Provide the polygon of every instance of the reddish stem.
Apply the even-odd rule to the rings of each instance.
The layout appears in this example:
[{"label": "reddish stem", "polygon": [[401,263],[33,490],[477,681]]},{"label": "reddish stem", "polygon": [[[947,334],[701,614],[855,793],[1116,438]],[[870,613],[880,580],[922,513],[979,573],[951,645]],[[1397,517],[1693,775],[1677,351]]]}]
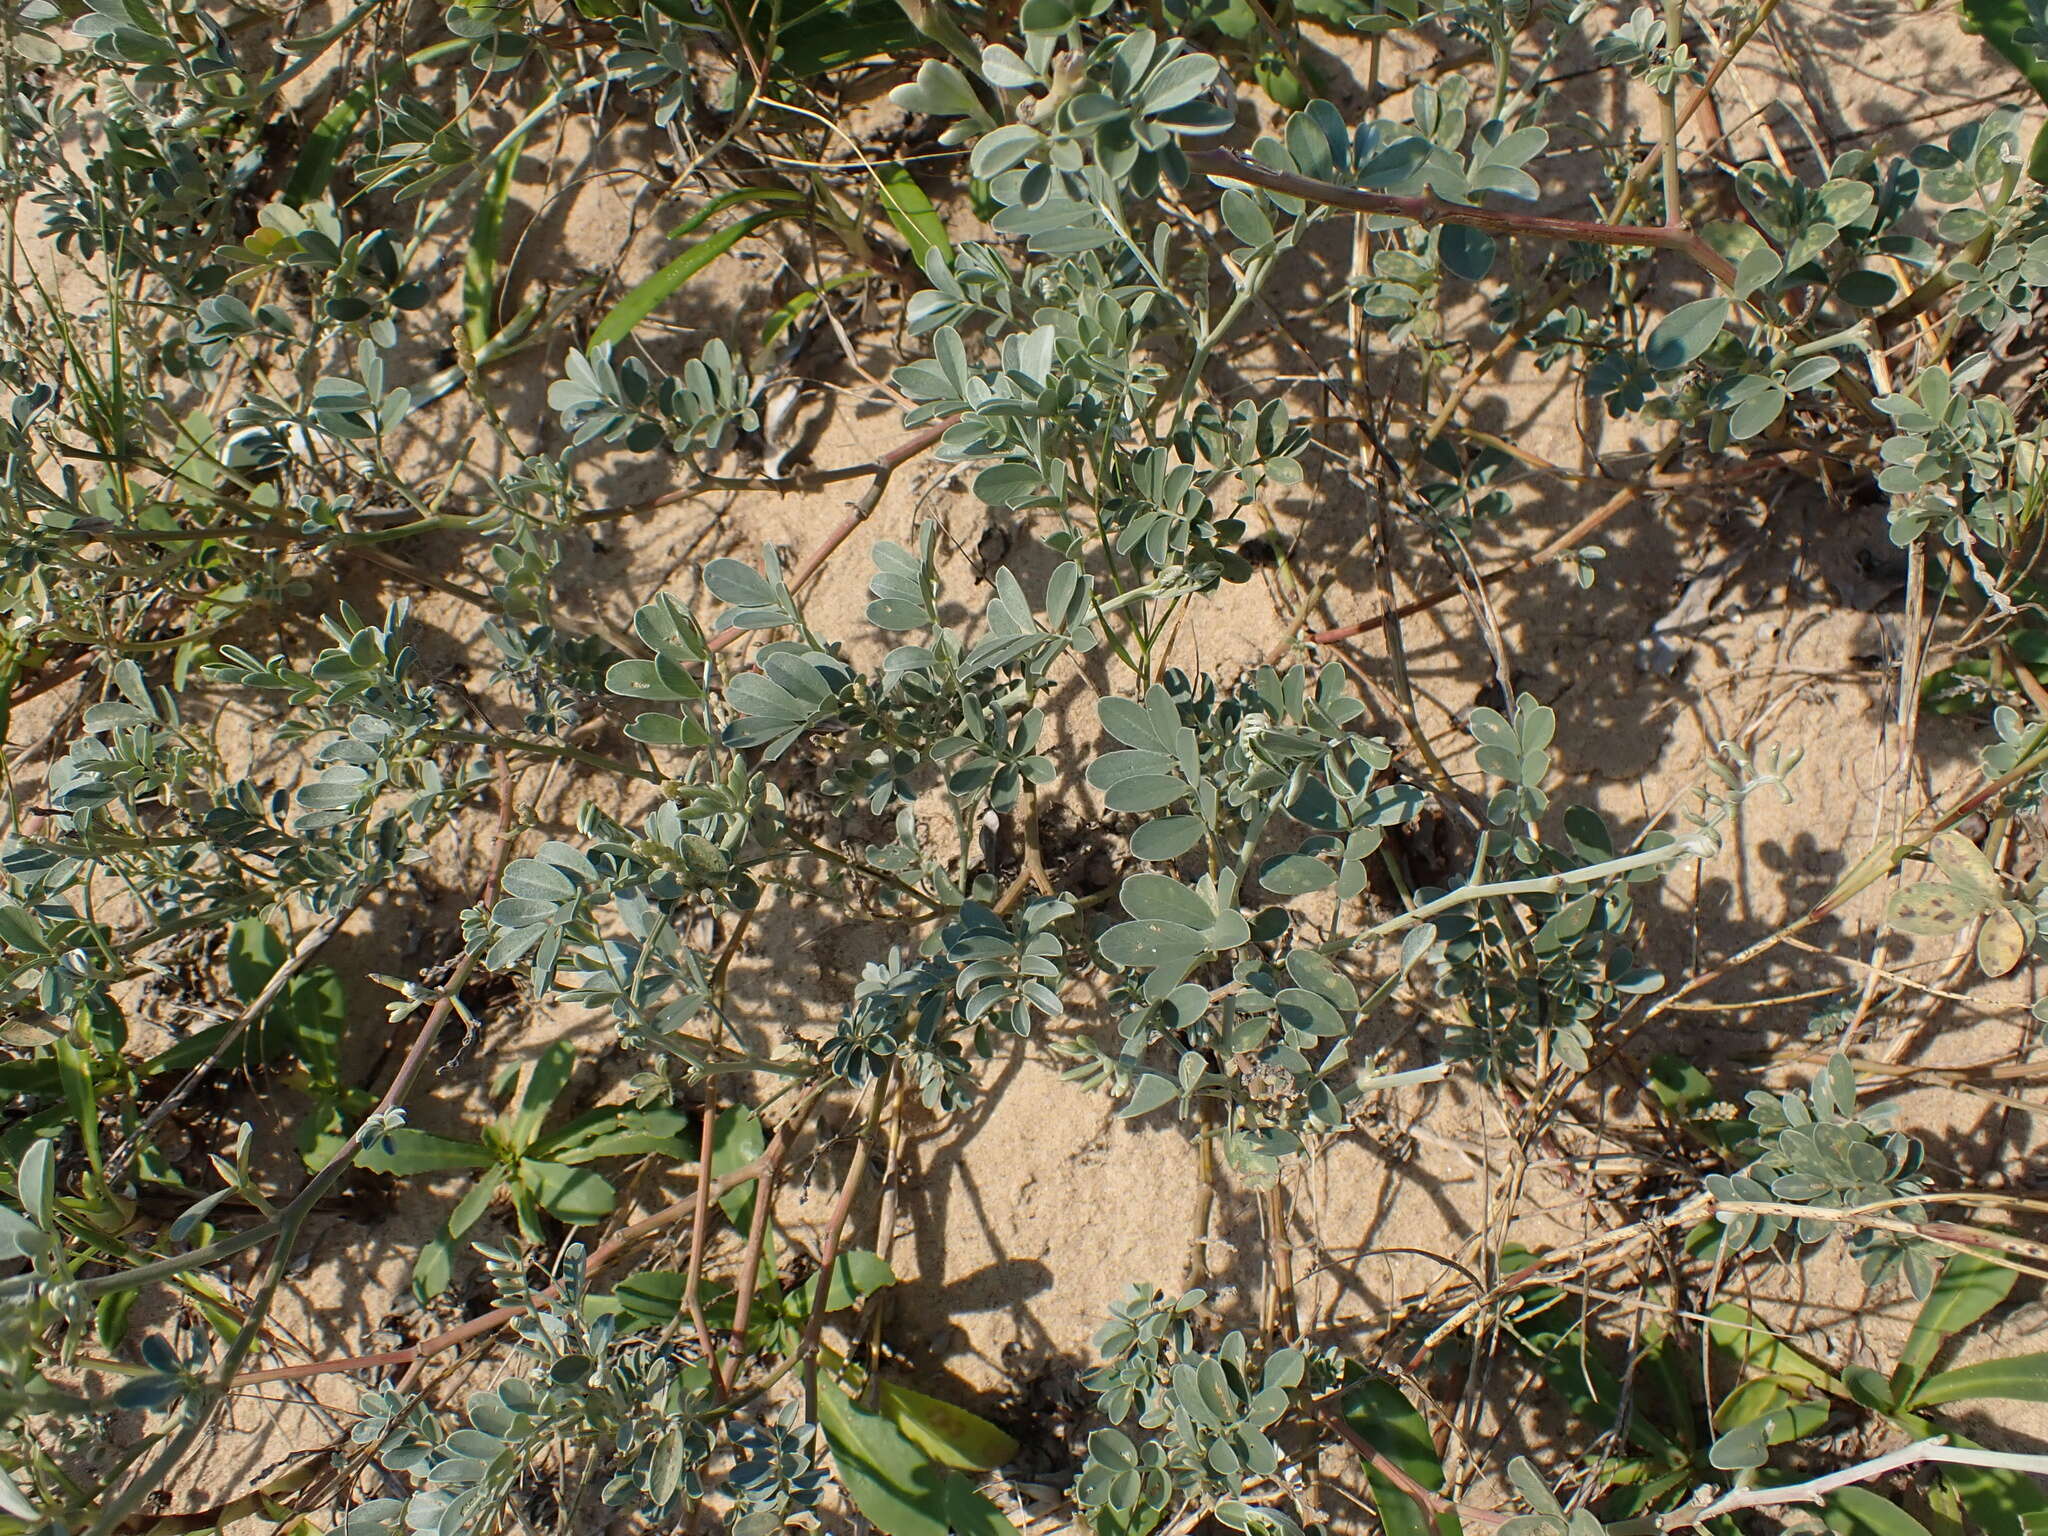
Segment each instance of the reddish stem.
[{"label": "reddish stem", "polygon": [[1286,196],[1358,212],[1404,218],[1426,227],[1453,223],[1499,235],[1669,250],[1685,257],[1724,285],[1732,285],[1735,275],[1732,265],[1687,226],[1617,225],[1453,204],[1431,195],[1407,196],[1350,188],[1263,166],[1232,149],[1214,148],[1189,152],[1189,165],[1202,174],[1259,187]]},{"label": "reddish stem", "polygon": [[[411,1377],[426,1360],[503,1326],[524,1309],[503,1306],[402,1350],[306,1362],[239,1374],[232,1385],[237,1388],[359,1370],[409,1365]],[[762,1155],[711,1183],[712,1198],[778,1170],[797,1134],[824,1093],[824,1084],[811,1089],[797,1105]],[[696,1208],[695,1192],[632,1224],[592,1251],[586,1266],[587,1274],[596,1274],[638,1240],[689,1215]],[[539,1293],[543,1299],[554,1296],[553,1289]]]}]

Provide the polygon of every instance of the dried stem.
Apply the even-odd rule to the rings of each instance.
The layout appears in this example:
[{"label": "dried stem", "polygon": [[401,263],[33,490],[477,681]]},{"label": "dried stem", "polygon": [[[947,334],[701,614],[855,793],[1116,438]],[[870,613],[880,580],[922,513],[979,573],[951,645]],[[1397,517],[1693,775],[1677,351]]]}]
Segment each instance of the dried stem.
[{"label": "dried stem", "polygon": [[1462,1504],[1426,1487],[1359,1435],[1331,1403],[1322,1402],[1315,1405],[1317,1414],[1359,1458],[1389,1482],[1418,1503],[1432,1518],[1445,1513],[1455,1514],[1460,1520],[1491,1528],[1500,1526],[1513,1517],[1505,1513]]},{"label": "dried stem", "polygon": [[[239,1375],[234,1384],[237,1388],[277,1381],[290,1381],[362,1369],[381,1369],[401,1365],[417,1367],[430,1358],[505,1325],[524,1310],[516,1307],[500,1307],[408,1348],[273,1368]],[[778,1170],[793,1142],[826,1090],[823,1084],[810,1090],[798,1103],[762,1155],[712,1182],[710,1193],[713,1199]],[[697,1195],[693,1195],[675,1202],[634,1223],[592,1251],[585,1272],[596,1275],[637,1241],[694,1213]],[[538,1294],[544,1299],[555,1294],[550,1290]]]}]

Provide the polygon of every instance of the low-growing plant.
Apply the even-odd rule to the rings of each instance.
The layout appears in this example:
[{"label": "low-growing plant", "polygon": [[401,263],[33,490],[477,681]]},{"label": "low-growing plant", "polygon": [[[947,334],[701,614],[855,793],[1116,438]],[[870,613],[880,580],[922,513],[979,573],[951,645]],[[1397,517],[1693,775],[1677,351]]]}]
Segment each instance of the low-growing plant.
[{"label": "low-growing plant", "polygon": [[[1744,132],[1686,145],[1780,7],[1499,0],[751,4],[363,3],[331,19],[169,0],[25,0],[0,21],[0,181],[11,206],[0,337],[0,724],[9,734],[0,884],[0,1527],[52,1535],[234,1526],[428,1533],[872,1526],[890,1536],[1015,1533],[1027,1425],[917,1390],[890,1323],[916,1128],[975,1123],[1022,1042],[1059,1066],[1075,1102],[1185,1140],[1200,1174],[1187,1274],[1135,1283],[1095,1340],[1084,1448],[1041,1487],[1097,1536],[1197,1531],[1653,1536],[1807,1504],[1836,1532],[2022,1534],[2048,1519],[2043,1457],[1976,1444],[1953,1404],[2048,1398],[2041,1355],[1937,1363],[2039,1268],[2029,1200],[1977,1187],[1874,1093],[1935,1084],[2025,1110],[2033,1047],[1985,1074],[1866,1052],[1872,1016],[1957,995],[1822,925],[1884,881],[1883,934],[1968,941],[1985,980],[2039,958],[2048,659],[2037,611],[2044,453],[2035,323],[2048,282],[2047,144],[2011,100],[1796,159]],[[1619,818],[1560,793],[1569,726],[1519,675],[1491,592],[1554,560],[1574,594],[1628,581],[1594,537],[1633,503],[1805,481],[1862,487],[1906,571],[1897,760],[1910,765],[1921,703],[1989,730],[1966,781],[1900,810],[1822,895],[1728,956],[1673,944],[1657,923],[1767,807],[1800,806],[1799,757],[1747,719],[1668,803]],[[1438,1280],[1369,1325],[1309,1321],[1293,1263],[1304,1172],[1428,1084],[1471,1095],[1511,1170]],[[532,284],[508,241],[516,186],[574,135],[626,142],[666,248],[636,284],[594,269]],[[280,1326],[317,1214],[396,1194],[433,1211],[406,1260],[410,1314],[333,1320],[356,1354]],[[705,517],[718,551],[612,593],[573,573],[594,539],[717,497],[824,494],[864,486],[792,552]],[[1868,986],[1820,986],[1810,1027],[1737,1064],[1639,1042],[1718,1008],[1699,989],[1775,952],[1842,958]],[[329,1441],[198,1511],[193,1469],[241,1396],[347,1374],[361,1392]],[[1735,1295],[1835,1243],[1918,1309],[1887,1373],[1866,1339],[1802,1340],[1799,1309]],[[1511,358],[1631,441],[1569,469],[1468,407]],[[818,466],[796,412],[835,343],[832,388],[899,418],[864,462]],[[1456,603],[1485,686],[1454,711],[1424,706],[1402,621]],[[660,327],[773,239],[773,297],[686,350]],[[758,987],[789,933],[860,926],[866,947],[843,988]],[[928,455],[1001,550],[969,558],[924,497],[866,541],[897,476]],[[1539,1154],[1605,1228],[1572,1247],[1509,1235]],[[2048,98],[2048,21],[2037,4],[1968,0],[1966,18]],[[1267,583],[1277,643],[1216,662],[1225,590]],[[1479,1399],[1509,1379],[1546,1388],[1548,1417],[1495,1406],[1490,1425],[1552,1436],[1518,1458],[1479,1443]],[[1533,553],[1532,493],[1589,480],[1615,497]],[[1234,1271],[1215,1208],[1254,1211],[1265,1252]],[[1605,121],[1560,104],[1568,65],[1615,86]],[[818,594],[864,545],[864,605]],[[399,975],[359,975],[329,952],[345,932]],[[1358,619],[1336,606],[1363,565],[1382,602]],[[1616,1112],[1640,1170],[1605,1171]],[[1394,583],[1426,563],[1445,584],[1404,600]],[[636,466],[664,490],[606,501]],[[254,1128],[281,1101],[286,1157]]]}]

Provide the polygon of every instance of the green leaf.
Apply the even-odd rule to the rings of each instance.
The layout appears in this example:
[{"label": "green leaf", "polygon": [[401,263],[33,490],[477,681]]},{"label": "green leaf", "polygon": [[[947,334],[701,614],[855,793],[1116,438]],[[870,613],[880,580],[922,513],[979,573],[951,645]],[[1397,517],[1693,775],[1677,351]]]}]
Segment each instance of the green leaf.
[{"label": "green leaf", "polygon": [[1158,1073],[1146,1072],[1137,1078],[1128,1101],[1118,1112],[1118,1118],[1127,1119],[1138,1117],[1162,1106],[1179,1096],[1179,1087],[1174,1079]]},{"label": "green leaf", "polygon": [[1887,1499],[1865,1488],[1852,1486],[1838,1490],[1828,1498],[1823,1508],[1823,1519],[1829,1530],[1844,1536],[1929,1536],[1925,1526]]},{"label": "green leaf", "polygon": [[1136,828],[1130,835],[1129,846],[1133,856],[1142,860],[1157,862],[1175,859],[1196,845],[1203,835],[1203,824],[1198,818],[1191,816],[1173,816],[1150,821]]},{"label": "green leaf", "polygon": [[[1368,1444],[1419,1485],[1434,1492],[1443,1489],[1445,1477],[1426,1421],[1392,1382],[1375,1378],[1360,1383],[1343,1396],[1341,1411],[1352,1429]],[[1455,1512],[1445,1510],[1434,1524],[1419,1501],[1403,1490],[1374,1465],[1366,1465],[1367,1483],[1387,1536],[1457,1536],[1462,1527]]]},{"label": "green leaf", "polygon": [[374,98],[379,81],[364,80],[337,100],[306,137],[297,162],[282,191],[282,200],[296,207],[318,200],[329,186],[341,151]]},{"label": "green leaf", "polygon": [[607,1157],[656,1154],[687,1162],[694,1159],[694,1150],[682,1140],[691,1123],[689,1116],[673,1110],[616,1105],[597,1108],[577,1117],[535,1145],[534,1152],[561,1163],[580,1164]]},{"label": "green leaf", "polygon": [[648,1270],[634,1273],[618,1283],[613,1296],[623,1310],[638,1320],[659,1325],[671,1321],[679,1315],[686,1286],[686,1276],[681,1272],[670,1270]]},{"label": "green leaf", "polygon": [[617,1198],[610,1184],[594,1170],[529,1157],[518,1164],[519,1179],[549,1214],[570,1225],[589,1225],[601,1220],[613,1210]]},{"label": "green leaf", "polygon": [[52,1137],[36,1137],[20,1158],[15,1171],[15,1194],[24,1211],[38,1227],[47,1229],[52,1226],[56,1200],[55,1162]]},{"label": "green leaf", "polygon": [[1099,953],[1110,963],[1124,968],[1144,969],[1189,964],[1208,948],[1198,932],[1181,924],[1151,919],[1143,919],[1120,924],[1103,933],[1098,942]]},{"label": "green leaf", "polygon": [[[2013,1469],[1952,1465],[1942,1468],[1940,1484],[1958,1499],[1975,1527],[1987,1536],[2031,1536],[2028,1527],[2038,1532],[2041,1518],[2048,1513],[2048,1495],[2036,1479]],[[1950,1430],[1950,1443],[1967,1448],[1978,1448],[1973,1440]]]},{"label": "green leaf", "polygon": [[685,249],[682,253],[631,289],[592,331],[589,344],[593,346],[624,340],[656,309],[702,271],[763,225],[787,215],[781,210],[769,210],[747,216]]},{"label": "green leaf", "polygon": [[411,1283],[415,1294],[423,1301],[431,1300],[446,1289],[452,1278],[452,1269],[456,1248],[456,1241],[443,1231],[423,1247],[415,1263]]},{"label": "green leaf", "polygon": [[450,1212],[444,1230],[450,1238],[460,1238],[482,1217],[506,1184],[506,1169],[494,1166],[481,1174]]},{"label": "green leaf", "polygon": [[1149,872],[1141,872],[1130,876],[1123,881],[1118,893],[1119,902],[1132,918],[1149,919],[1203,931],[1213,922],[1215,915],[1211,902],[1193,889],[1167,876]]},{"label": "green leaf", "polygon": [[[835,1260],[825,1306],[827,1314],[842,1310],[871,1294],[896,1283],[898,1278],[888,1263],[870,1250],[856,1249],[840,1254]],[[785,1311],[794,1320],[807,1320],[815,1300],[817,1276],[813,1276],[786,1298]]]},{"label": "green leaf", "polygon": [[839,1477],[859,1512],[887,1536],[1016,1536],[1014,1528],[995,1505],[978,1493],[962,1474],[941,1464],[886,1417],[862,1409],[833,1381],[821,1378],[818,1389],[818,1416]]},{"label": "green leaf", "polygon": [[467,38],[448,38],[410,54],[403,63],[384,70],[375,80],[364,80],[338,99],[307,135],[291,175],[282,189],[280,200],[297,208],[321,199],[330,185],[342,151],[380,90],[391,89],[410,79],[414,70],[443,58],[467,51],[471,45]]},{"label": "green leaf", "polygon": [[506,1144],[517,1153],[535,1146],[542,1126],[573,1074],[576,1062],[574,1050],[564,1042],[556,1041],[545,1047],[527,1071],[516,1107],[499,1119],[498,1128]]},{"label": "green leaf", "polygon": [[287,957],[286,947],[275,931],[259,919],[245,918],[230,926],[226,951],[226,960],[229,983],[237,998],[245,1007],[257,998]]},{"label": "green leaf", "polygon": [[96,1089],[87,1057],[69,1038],[60,1038],[52,1045],[52,1053],[56,1061],[64,1098],[94,1173],[103,1175],[104,1171],[100,1146]]},{"label": "green leaf", "polygon": [[875,1398],[879,1407],[906,1436],[924,1448],[936,1460],[963,1470],[993,1470],[1006,1464],[1018,1454],[1018,1442],[1006,1432],[972,1412],[921,1393],[886,1378],[879,1382]]},{"label": "green leaf", "polygon": [[[713,1128],[712,1170],[714,1177],[721,1178],[758,1159],[766,1151],[767,1139],[760,1117],[746,1106],[733,1106],[721,1112]],[[718,1202],[730,1222],[741,1231],[750,1231],[758,1180],[751,1180],[724,1192]]]},{"label": "green leaf", "polygon": [[465,260],[463,284],[463,331],[472,351],[481,351],[494,333],[497,304],[497,268],[503,216],[528,129],[520,129],[499,148],[479,201]]},{"label": "green leaf", "polygon": [[1258,882],[1267,890],[1281,896],[1293,896],[1325,889],[1336,882],[1336,872],[1320,860],[1305,855],[1296,854],[1278,857],[1268,862],[1259,871]]},{"label": "green leaf", "polygon": [[906,167],[897,162],[885,162],[871,167],[879,185],[882,210],[908,245],[913,263],[922,268],[929,253],[936,250],[949,267],[953,261],[953,249],[942,217]]},{"label": "green leaf", "polygon": [[2025,954],[2029,937],[2027,929],[2009,909],[2002,906],[1988,913],[1978,933],[1975,950],[1978,966],[1988,978],[2004,977],[2018,967]]},{"label": "green leaf", "polygon": [[1916,1409],[1964,1400],[1985,1399],[2048,1402],[2048,1353],[2035,1353],[1990,1360],[1933,1375],[1920,1386],[1909,1406]]},{"label": "green leaf", "polygon": [[1914,1391],[1933,1364],[1941,1345],[1950,1337],[1978,1321],[2009,1295],[2018,1277],[2013,1269],[1967,1252],[1950,1258],[1923,1304],[1897,1362],[1891,1379],[1892,1397],[1903,1404],[1913,1401]]},{"label": "green leaf", "polygon": [[[1969,29],[1977,32],[2016,68],[2043,101],[2048,103],[2048,62],[2030,44],[2020,41],[2021,30],[2030,24],[2025,0],[1963,0],[1962,7]],[[2036,182],[2048,182],[2048,125],[2044,125],[2033,145],[2027,168]]]},{"label": "green leaf", "polygon": [[1961,893],[1982,907],[1998,902],[2004,895],[2004,883],[1991,859],[1972,841],[1954,830],[1938,832],[1930,839],[1926,850],[1929,858],[1945,878]]},{"label": "green leaf", "polygon": [[1661,372],[1675,371],[1686,366],[1706,350],[1718,336],[1728,317],[1730,303],[1725,297],[1717,295],[1690,302],[1673,311],[1651,332],[1644,345],[1644,354],[1651,367]]},{"label": "green leaf", "polygon": [[1733,1355],[1738,1377],[1765,1376],[1792,1387],[1815,1387],[1840,1397],[1846,1390],[1834,1376],[1777,1336],[1760,1318],[1739,1303],[1725,1302],[1717,1305],[1709,1314],[1709,1336],[1713,1345]]},{"label": "green leaf", "polygon": [[454,1140],[409,1127],[400,1127],[364,1149],[357,1159],[358,1165],[377,1172],[400,1176],[460,1169],[481,1169],[493,1164],[493,1156],[479,1144]]},{"label": "green leaf", "polygon": [[[782,29],[775,39],[778,70],[800,79],[806,79],[883,54],[903,59],[915,55],[924,45],[924,39],[908,21],[902,8],[891,0],[858,0],[854,3],[823,4]],[[691,25],[702,25],[693,18]]]},{"label": "green leaf", "polygon": [[329,966],[310,967],[288,982],[275,1007],[299,1062],[305,1066],[316,1085],[332,1084],[338,1077],[341,1034],[346,1020],[346,997],[340,975]]}]

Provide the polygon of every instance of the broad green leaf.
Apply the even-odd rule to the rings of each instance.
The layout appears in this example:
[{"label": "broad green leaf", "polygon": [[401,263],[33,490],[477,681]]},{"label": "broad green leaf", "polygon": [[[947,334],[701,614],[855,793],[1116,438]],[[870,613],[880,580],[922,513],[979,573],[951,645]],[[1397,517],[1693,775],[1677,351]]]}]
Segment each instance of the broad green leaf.
[{"label": "broad green leaf", "polygon": [[680,1314],[687,1276],[675,1270],[648,1270],[634,1273],[619,1282],[614,1292],[614,1299],[622,1310],[643,1321],[659,1324],[672,1321]]},{"label": "broad green leaf", "polygon": [[332,1084],[338,1076],[341,1038],[346,1018],[346,997],[340,975],[329,966],[308,967],[287,984],[274,1009],[288,1037],[289,1046],[317,1085]]},{"label": "broad green leaf", "polygon": [[450,1282],[456,1249],[456,1241],[444,1232],[438,1234],[423,1247],[415,1263],[411,1282],[414,1293],[423,1301],[431,1300],[445,1290]]},{"label": "broad green leaf", "polygon": [[1732,1354],[1740,1376],[1765,1375],[1789,1385],[1807,1384],[1840,1397],[1845,1392],[1840,1382],[1825,1369],[1784,1341],[1749,1309],[1735,1302],[1722,1302],[1709,1313],[1709,1337],[1714,1345]]},{"label": "broad green leaf", "polygon": [[573,1075],[576,1063],[575,1052],[566,1043],[556,1040],[543,1049],[526,1074],[516,1107],[499,1121],[499,1128],[507,1144],[515,1151],[525,1151],[536,1143],[542,1126]]},{"label": "broad green leaf", "polygon": [[993,1470],[1006,1464],[1017,1455],[1018,1441],[1001,1429],[968,1410],[921,1393],[885,1378],[878,1385],[875,1398],[879,1407],[906,1436],[924,1448],[936,1460],[963,1470]]},{"label": "broad green leaf", "polygon": [[1923,1304],[1898,1359],[1891,1381],[1893,1398],[1904,1404],[1914,1401],[1914,1390],[1932,1366],[1942,1344],[1953,1335],[1977,1322],[2009,1295],[2017,1279],[2016,1271],[1975,1254],[1965,1253],[1950,1257]]},{"label": "broad green leaf", "polygon": [[[2048,1512],[2048,1496],[2037,1479],[2013,1469],[1951,1465],[1942,1468],[1939,1486],[1955,1496],[1972,1524],[1986,1536],[2034,1536]],[[1976,1448],[1975,1441],[1949,1430],[1950,1442],[1960,1447]]]},{"label": "broad green leaf", "polygon": [[60,1038],[53,1043],[52,1052],[57,1064],[64,1098],[95,1174],[104,1173],[99,1136],[99,1118],[96,1089],[89,1062],[84,1052],[68,1038]]},{"label": "broad green leaf", "polygon": [[[723,1177],[753,1162],[766,1151],[767,1137],[759,1116],[746,1106],[733,1106],[721,1112],[713,1128],[712,1170],[715,1177]],[[749,1231],[758,1180],[750,1180],[720,1195],[719,1203],[728,1220],[741,1231]]]},{"label": "broad green leaf", "polygon": [[[826,1296],[825,1309],[828,1314],[842,1310],[867,1296],[896,1283],[898,1278],[888,1263],[870,1250],[856,1249],[838,1255],[834,1262],[831,1286]],[[787,1297],[785,1311],[795,1320],[807,1320],[815,1300],[817,1276],[813,1276]]]},{"label": "broad green leaf", "polygon": [[1844,1536],[1930,1536],[1925,1526],[1884,1497],[1866,1488],[1853,1486],[1838,1490],[1828,1498],[1823,1508],[1823,1518],[1829,1530]]},{"label": "broad green leaf", "polygon": [[1954,1402],[1981,1399],[2000,1399],[2048,1403],[2048,1353],[2034,1353],[1989,1360],[1936,1374],[1923,1382],[1909,1405],[1916,1409]]},{"label": "broad green leaf", "polygon": [[839,1477],[859,1512],[887,1536],[1017,1536],[1011,1522],[959,1472],[940,1463],[885,1416],[869,1412],[853,1402],[836,1382],[821,1377],[818,1387],[818,1416]]},{"label": "broad green leaf", "polygon": [[506,1170],[501,1167],[493,1167],[483,1172],[450,1212],[445,1228],[449,1237],[458,1238],[466,1234],[485,1213],[505,1186]]},{"label": "broad green leaf", "polygon": [[[822,5],[783,27],[775,39],[779,70],[800,79],[808,79],[860,61],[881,56],[912,58],[924,45],[924,38],[911,26],[902,7],[891,0],[856,0],[851,4]],[[702,25],[693,16],[691,25]]]},{"label": "broad green leaf", "polygon": [[440,1136],[410,1127],[399,1127],[364,1149],[357,1158],[358,1164],[375,1172],[403,1176],[460,1169],[478,1169],[490,1166],[493,1161],[492,1155],[480,1145]]},{"label": "broad green leaf", "polygon": [[611,1185],[593,1170],[535,1158],[526,1158],[518,1166],[520,1179],[546,1211],[560,1220],[573,1225],[589,1225],[601,1220],[615,1207],[616,1197]]},{"label": "broad green leaf", "polygon": [[237,998],[245,1007],[256,999],[288,956],[284,942],[269,925],[256,918],[247,918],[234,923],[229,930],[226,959],[229,982]]},{"label": "broad green leaf", "polygon": [[[1360,1383],[1344,1395],[1341,1411],[1353,1431],[1421,1487],[1438,1492],[1444,1485],[1444,1472],[1426,1421],[1392,1382],[1374,1378]],[[1365,1468],[1369,1489],[1387,1536],[1458,1536],[1462,1526],[1455,1512],[1444,1511],[1433,1524],[1415,1496],[1400,1489],[1376,1467],[1369,1464]]]},{"label": "broad green leaf", "polygon": [[617,1105],[591,1110],[535,1144],[535,1153],[565,1164],[579,1164],[613,1156],[634,1156],[652,1153],[685,1162],[694,1161],[694,1148],[682,1140],[691,1123],[690,1117],[673,1110]]}]

